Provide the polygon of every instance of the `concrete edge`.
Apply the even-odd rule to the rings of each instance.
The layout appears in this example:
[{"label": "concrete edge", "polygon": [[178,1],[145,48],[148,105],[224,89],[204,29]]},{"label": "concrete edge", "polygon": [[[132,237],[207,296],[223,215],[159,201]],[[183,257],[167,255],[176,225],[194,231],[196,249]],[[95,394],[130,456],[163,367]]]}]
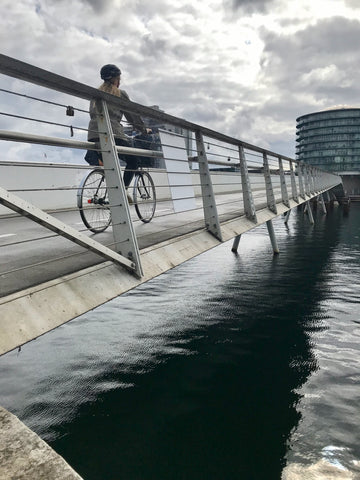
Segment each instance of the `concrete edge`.
[{"label": "concrete edge", "polygon": [[27,427],[15,416],[0,406],[0,479],[33,480],[83,480],[61,456],[56,453],[50,446],[35,433]]}]

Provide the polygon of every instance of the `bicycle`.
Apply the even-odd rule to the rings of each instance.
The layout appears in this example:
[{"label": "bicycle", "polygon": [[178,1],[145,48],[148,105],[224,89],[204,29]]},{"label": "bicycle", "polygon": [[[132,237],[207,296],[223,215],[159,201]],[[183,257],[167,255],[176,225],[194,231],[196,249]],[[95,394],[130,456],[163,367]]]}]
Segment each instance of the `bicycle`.
[{"label": "bicycle", "polygon": [[[77,194],[77,202],[81,217],[84,224],[89,230],[95,233],[99,233],[105,231],[111,223],[111,216],[109,200],[104,171],[102,167],[96,167],[84,177],[79,187]],[[149,223],[152,219],[154,215],[156,207],[156,193],[153,180],[149,172],[140,167],[135,173],[134,177],[133,196],[133,202],[137,215],[142,222]]]}]

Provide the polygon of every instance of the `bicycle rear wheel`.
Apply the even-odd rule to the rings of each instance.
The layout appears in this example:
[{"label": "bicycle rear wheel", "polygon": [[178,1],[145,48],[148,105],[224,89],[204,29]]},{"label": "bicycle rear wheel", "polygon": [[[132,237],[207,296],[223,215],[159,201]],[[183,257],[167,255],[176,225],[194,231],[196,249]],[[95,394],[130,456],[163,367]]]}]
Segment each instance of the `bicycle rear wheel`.
[{"label": "bicycle rear wheel", "polygon": [[140,220],[146,223],[150,222],[154,215],[156,206],[156,195],[154,183],[149,173],[145,171],[140,171],[136,173],[133,192],[134,202],[136,212]]},{"label": "bicycle rear wheel", "polygon": [[89,230],[95,233],[100,233],[107,229],[111,222],[111,213],[109,207],[109,203],[104,172],[102,169],[94,169],[84,178],[78,190],[78,206],[83,223]]}]

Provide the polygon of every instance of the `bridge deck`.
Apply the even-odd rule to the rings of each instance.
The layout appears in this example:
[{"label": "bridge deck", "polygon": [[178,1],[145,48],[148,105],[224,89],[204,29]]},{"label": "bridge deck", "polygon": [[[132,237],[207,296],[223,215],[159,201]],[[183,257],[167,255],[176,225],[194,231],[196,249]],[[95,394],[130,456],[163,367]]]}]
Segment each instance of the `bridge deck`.
[{"label": "bridge deck", "polygon": [[[167,215],[163,214],[172,209],[169,202],[163,202],[159,207],[161,215],[148,224],[137,222],[135,228],[139,243],[144,276],[140,279],[112,262],[103,262],[96,254],[86,253],[74,262],[71,254],[81,249],[65,239],[49,234],[46,230],[23,217],[8,218],[6,222],[0,221],[0,235],[20,235],[13,247],[7,248],[1,259],[3,273],[10,266],[13,273],[3,276],[0,303],[1,330],[4,334],[0,337],[0,354],[15,348],[44,333],[174,267],[220,244],[218,240],[204,228],[203,210]],[[250,221],[242,212],[238,194],[222,195],[218,203],[223,238],[224,242],[290,210],[283,203],[277,202],[277,216],[264,206],[263,195],[259,191],[256,202],[257,208],[257,223]],[[65,212],[58,215],[73,224],[78,224],[80,217],[74,212]],[[110,230],[96,235],[96,239],[105,244],[111,242],[112,232]],[[23,240],[35,239],[39,237],[39,229],[48,237],[39,242],[22,243]],[[50,263],[41,263],[48,256],[49,252],[60,260]],[[22,268],[25,262],[34,264],[34,258],[38,263],[29,271]],[[290,199],[290,209],[299,205]],[[183,218],[186,214],[187,222],[185,228]]]},{"label": "bridge deck", "polygon": [[[14,216],[0,222],[0,244],[8,243],[6,249],[0,249],[0,259],[2,280],[1,285],[0,297],[4,297],[17,292],[103,262],[102,258],[91,252],[84,252],[84,249],[61,237],[56,235],[24,217]],[[201,199],[196,199],[199,209],[180,213],[173,213],[172,202],[164,201],[159,204],[156,215],[151,223],[145,224],[139,221],[132,206],[131,210],[140,250],[154,248],[161,243],[170,241],[187,234],[201,231],[205,228],[203,213],[201,206]],[[225,225],[228,221],[236,218],[244,223],[246,230],[253,228],[257,225],[244,217],[242,202],[238,194],[218,195],[217,206],[221,224]],[[82,224],[78,211],[69,211],[53,215],[77,230]],[[113,239],[111,226],[105,232],[98,234],[86,231],[87,235],[105,245],[111,245]],[[266,207],[264,200],[264,192],[259,191],[255,197],[256,211]],[[27,265],[31,265],[31,270],[27,269]],[[283,205],[284,211],[288,210]],[[77,255],[74,263],[74,255]]]}]

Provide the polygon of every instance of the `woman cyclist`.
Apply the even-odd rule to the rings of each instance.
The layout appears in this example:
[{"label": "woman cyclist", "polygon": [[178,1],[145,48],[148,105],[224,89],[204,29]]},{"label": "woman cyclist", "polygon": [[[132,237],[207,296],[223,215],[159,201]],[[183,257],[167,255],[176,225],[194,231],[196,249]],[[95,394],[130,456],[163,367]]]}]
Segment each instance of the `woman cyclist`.
[{"label": "woman cyclist", "polygon": [[[121,123],[123,115],[133,127],[136,130],[146,134],[147,130],[140,116],[127,112],[123,112],[113,105],[108,104],[108,110],[115,141],[116,145],[130,147],[134,146],[125,132]],[[99,88],[99,90],[127,99],[130,99],[127,93],[119,88],[121,73],[120,69],[116,65],[108,64],[102,67],[100,71],[100,76],[104,83]],[[127,190],[134,175],[135,170],[139,167],[140,161],[139,157],[132,155],[119,154],[119,158],[125,162],[126,166],[124,174],[124,181],[125,187]],[[90,103],[90,120],[88,128],[88,141],[95,142],[99,142],[96,102],[93,99]],[[91,165],[103,165],[101,153],[92,150],[88,150],[85,156],[85,160]],[[136,148],[146,148],[146,144],[137,142]],[[130,203],[132,202],[130,195],[126,194]]]}]

